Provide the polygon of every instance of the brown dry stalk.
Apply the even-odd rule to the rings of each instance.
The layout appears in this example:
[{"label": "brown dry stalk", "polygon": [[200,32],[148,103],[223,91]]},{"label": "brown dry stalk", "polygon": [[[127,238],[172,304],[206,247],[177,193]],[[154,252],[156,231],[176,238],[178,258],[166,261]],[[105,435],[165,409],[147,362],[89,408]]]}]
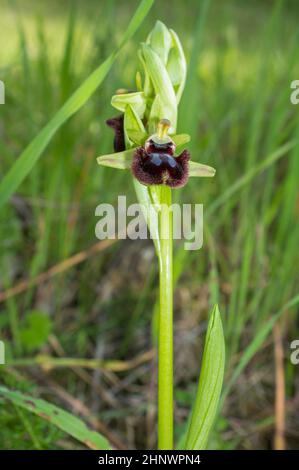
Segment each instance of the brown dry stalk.
[{"label": "brown dry stalk", "polygon": [[155,356],[155,349],[150,350],[145,352],[130,360],[125,361],[115,360],[88,359],[82,358],[73,358],[65,357],[57,358],[45,355],[41,355],[31,358],[16,359],[9,361],[8,365],[16,367],[26,367],[39,366],[46,371],[49,371],[55,368],[67,367],[74,368],[99,369],[116,372],[121,372],[133,369],[146,362],[150,362]]},{"label": "brown dry stalk", "polygon": [[277,323],[274,328],[274,346],[275,368],[275,382],[276,380],[275,389],[275,429],[274,446],[275,450],[285,450],[286,446],[285,439],[285,386],[284,363],[284,357],[282,339],[282,327],[280,323]]},{"label": "brown dry stalk", "polygon": [[117,239],[111,239],[98,242],[86,250],[79,252],[65,260],[53,266],[48,270],[31,279],[26,279],[20,282],[14,286],[4,291],[0,292],[0,302],[3,302],[10,298],[23,292],[32,287],[36,286],[65,271],[84,261],[89,258],[93,255],[99,252],[104,250],[109,247],[117,241]]},{"label": "brown dry stalk", "polygon": [[[0,303],[5,301],[8,299],[42,283],[59,274],[83,262],[89,258],[93,255],[106,249],[118,241],[118,237],[114,239],[110,239],[102,240],[96,243],[87,249],[77,253],[65,260],[53,266],[48,270],[42,273],[31,279],[26,279],[20,282],[14,286],[4,291],[0,292]],[[127,232],[121,232],[120,236],[121,240]],[[128,236],[130,236],[130,231],[128,231]]]}]

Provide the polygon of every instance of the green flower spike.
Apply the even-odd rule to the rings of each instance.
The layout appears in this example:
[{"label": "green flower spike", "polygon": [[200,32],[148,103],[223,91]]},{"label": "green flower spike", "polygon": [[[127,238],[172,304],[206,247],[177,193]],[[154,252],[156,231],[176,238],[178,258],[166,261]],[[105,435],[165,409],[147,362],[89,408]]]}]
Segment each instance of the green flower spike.
[{"label": "green flower spike", "polygon": [[[112,97],[111,103],[114,108],[122,112],[122,116],[108,120],[108,125],[114,129],[116,134],[115,141],[121,145],[115,145],[115,150],[122,150],[115,153],[98,157],[97,160],[100,165],[125,170],[133,170],[133,174],[142,185],[156,185],[169,183],[169,178],[152,178],[144,176],[139,179],[140,171],[136,171],[136,154],[140,156],[140,163],[147,157],[145,144],[157,134],[160,123],[166,121],[170,123],[167,129],[167,136],[173,143],[175,147],[184,150],[179,156],[173,156],[172,167],[178,167],[180,159],[186,161],[187,150],[181,148],[190,141],[190,136],[186,134],[176,134],[177,112],[178,105],[183,91],[186,79],[186,63],[184,53],[178,37],[174,31],[167,28],[162,22],[158,21],[148,37],[146,43],[142,43],[138,54],[142,68],[143,73],[138,72],[136,78],[137,87],[138,91],[129,93],[120,91]],[[188,164],[183,163],[182,173],[177,184],[170,184],[173,188],[185,185],[189,177],[213,177],[216,173],[212,167],[189,160],[188,152]],[[119,129],[122,125],[122,135]],[[139,192],[144,190],[139,188]],[[124,145],[120,144],[124,141]]]}]

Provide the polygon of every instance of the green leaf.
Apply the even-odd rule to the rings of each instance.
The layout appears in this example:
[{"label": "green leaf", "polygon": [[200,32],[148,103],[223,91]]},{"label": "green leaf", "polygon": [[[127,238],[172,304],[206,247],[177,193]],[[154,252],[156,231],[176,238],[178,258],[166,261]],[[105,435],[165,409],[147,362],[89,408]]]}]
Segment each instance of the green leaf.
[{"label": "green leaf", "polygon": [[101,156],[97,158],[97,161],[99,165],[119,169],[130,169],[132,161],[132,157],[135,150],[134,148],[125,151],[106,155]]},{"label": "green leaf", "polygon": [[234,183],[228,186],[228,188],[217,198],[211,203],[206,213],[210,214],[214,213],[217,209],[225,204],[237,192],[244,187],[258,175],[275,163],[279,160],[289,155],[289,151],[293,149],[296,146],[297,142],[296,140],[291,140],[274,151],[266,158],[262,162],[257,164],[253,166],[238,179],[234,181]]},{"label": "green leaf", "polygon": [[37,399],[17,391],[10,390],[5,387],[0,386],[0,395],[1,395],[16,405],[29,411],[41,417],[84,444],[91,449],[98,450],[107,450],[111,448],[106,438],[97,432],[88,429],[85,423],[71,413],[65,411],[57,406],[53,405],[42,399]]},{"label": "green leaf", "polygon": [[299,303],[299,295],[297,295],[291,299],[276,313],[263,325],[259,329],[253,340],[249,344],[245,349],[241,356],[239,361],[235,368],[229,381],[224,389],[221,402],[223,402],[226,397],[247,365],[254,356],[260,349],[277,322],[281,318],[283,314],[291,308],[295,306]]},{"label": "green leaf", "polygon": [[197,162],[190,161],[189,166],[189,176],[192,177],[212,177],[215,175],[216,171],[215,169],[207,165],[197,163]]},{"label": "green leaf", "polygon": [[26,315],[25,326],[21,330],[20,334],[21,340],[26,349],[30,351],[40,347],[45,344],[52,329],[52,323],[51,319],[47,315],[39,311],[35,310]]},{"label": "green leaf", "polygon": [[221,319],[217,304],[214,308],[209,321],[206,337],[199,383],[195,403],[193,409],[185,448],[189,450],[203,450],[207,444],[209,433],[212,427],[217,410],[222,387],[224,371],[225,357],[225,348],[224,337]]},{"label": "green leaf", "polygon": [[2,180],[0,184],[0,207],[5,203],[18,187],[34,166],[38,159],[49,143],[52,138],[61,126],[74,114],[83,106],[104,80],[111,68],[120,50],[123,46],[134,34],[146,16],[152,5],[154,0],[142,0],[133,17],[123,37],[119,47],[89,76],[58,111],[43,129],[38,134],[27,147],[16,161]]}]

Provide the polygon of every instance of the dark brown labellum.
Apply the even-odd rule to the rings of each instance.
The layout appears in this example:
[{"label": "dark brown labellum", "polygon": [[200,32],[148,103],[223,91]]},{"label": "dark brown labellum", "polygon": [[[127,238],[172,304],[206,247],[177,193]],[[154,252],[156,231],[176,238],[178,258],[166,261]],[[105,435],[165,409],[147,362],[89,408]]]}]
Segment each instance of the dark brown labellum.
[{"label": "dark brown labellum", "polygon": [[190,155],[188,151],[184,150],[179,156],[174,156],[175,147],[174,143],[171,141],[159,144],[150,139],[146,142],[145,147],[141,147],[137,148],[133,158],[132,167],[133,174],[139,182],[146,185],[157,184],[165,184],[173,188],[183,187],[187,183],[189,166]]}]

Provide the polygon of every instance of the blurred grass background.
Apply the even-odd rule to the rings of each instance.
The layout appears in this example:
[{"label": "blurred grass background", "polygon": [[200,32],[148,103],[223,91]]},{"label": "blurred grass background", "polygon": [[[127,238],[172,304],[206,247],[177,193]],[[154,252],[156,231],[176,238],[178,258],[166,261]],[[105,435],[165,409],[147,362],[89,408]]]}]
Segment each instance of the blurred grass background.
[{"label": "blurred grass background", "polygon": [[[176,200],[205,204],[205,241],[203,250],[186,253],[179,244],[175,252],[175,359],[176,437],[180,438],[195,393],[207,316],[213,304],[218,301],[223,318],[227,348],[226,383],[221,410],[210,443],[210,449],[299,448],[298,368],[290,363],[290,341],[299,338],[298,305],[298,241],[299,111],[290,101],[290,83],[299,76],[298,51],[299,4],[294,1],[171,1],[157,0],[142,27],[122,52],[104,84],[85,106],[59,132],[30,174],[0,213],[1,260],[0,275],[0,339],[5,342],[7,365],[0,368],[1,382],[47,399],[81,416],[106,435],[112,434],[117,447],[150,448],[156,446],[156,364],[151,335],[153,311],[157,295],[157,266],[150,241],[123,241],[99,244],[94,235],[96,206],[102,202],[116,203],[118,194],[127,194],[131,203],[135,198],[128,173],[97,167],[95,157],[112,150],[112,133],[105,125],[105,119],[114,115],[110,102],[111,95],[120,87],[134,89],[138,43],[146,38],[156,19],[160,19],[177,32],[183,43],[189,64],[187,85],[180,108],[179,131],[192,134],[191,150],[193,159],[217,167],[215,180],[192,180],[184,189],[175,191]],[[0,176],[4,175],[24,148],[89,73],[106,58],[118,41],[137,5],[137,1],[83,0],[1,1],[0,8],[0,28],[3,46],[0,51],[0,78],[6,85],[6,104],[0,107]],[[80,448],[79,444],[41,419],[6,403],[0,410],[1,448],[20,449]],[[89,368],[77,361],[94,358],[103,361],[100,368]],[[68,368],[49,362],[49,358],[74,358]],[[258,338],[265,325],[271,325],[271,332],[263,342]],[[272,321],[277,312],[282,313],[272,332]],[[259,168],[268,157],[266,169]],[[246,357],[252,351],[252,357],[247,364]],[[285,397],[281,394],[285,381]]]}]

